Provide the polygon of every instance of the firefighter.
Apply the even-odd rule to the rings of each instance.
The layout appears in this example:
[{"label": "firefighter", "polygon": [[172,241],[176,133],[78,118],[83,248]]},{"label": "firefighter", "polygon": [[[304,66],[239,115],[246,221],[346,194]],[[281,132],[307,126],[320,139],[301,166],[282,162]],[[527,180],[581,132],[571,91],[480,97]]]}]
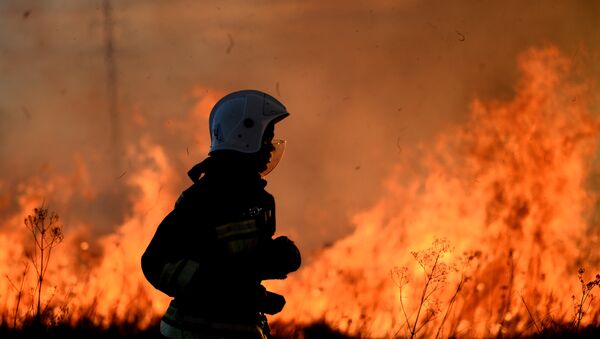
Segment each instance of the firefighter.
[{"label": "firefighter", "polygon": [[275,205],[273,196],[265,191],[266,181],[262,178],[278,164],[286,142],[274,139],[274,125],[289,115],[284,105],[268,94],[254,90],[243,90],[226,95],[213,107],[209,119],[211,142],[209,156],[187,172],[193,183],[178,199],[173,210],[164,218],[142,257],[141,264],[144,275],[153,286],[173,298],[160,324],[161,333],[168,338],[271,338],[265,315],[279,313],[286,302],[283,296],[267,291],[260,282],[269,279],[285,279],[289,273],[298,270],[301,262],[300,252],[293,242],[284,236],[275,237]]}]

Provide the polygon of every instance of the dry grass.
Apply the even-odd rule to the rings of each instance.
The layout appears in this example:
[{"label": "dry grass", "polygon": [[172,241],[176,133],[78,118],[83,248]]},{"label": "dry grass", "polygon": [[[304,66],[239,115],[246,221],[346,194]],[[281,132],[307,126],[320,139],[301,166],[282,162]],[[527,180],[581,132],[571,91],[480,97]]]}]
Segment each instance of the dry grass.
[{"label": "dry grass", "polygon": [[[97,313],[97,303],[88,304],[85,309],[71,309],[66,300],[59,304],[50,297],[43,301],[41,291],[53,248],[62,241],[62,230],[58,224],[58,216],[42,206],[35,209],[24,221],[31,234],[35,250],[28,257],[29,262],[25,264],[21,275],[12,279],[7,276],[16,301],[12,310],[3,309],[0,315],[0,338],[161,338],[158,328],[159,318],[155,318],[151,326],[143,329],[138,326],[147,315],[147,310],[143,306],[146,302],[143,295],[135,299],[139,302],[127,306],[130,311],[125,319],[117,317],[116,308],[113,315],[100,319]],[[473,283],[474,265],[481,257],[481,252],[465,253],[453,261],[447,257],[454,251],[446,240],[436,240],[429,249],[411,252],[421,278],[413,279],[407,266],[393,269],[390,275],[398,288],[402,325],[393,337],[406,338],[443,338],[468,337],[468,333],[462,333],[457,330],[461,313],[467,304],[461,303],[475,287]],[[592,280],[586,280],[584,276],[585,271],[582,267],[577,273],[582,292],[572,296],[573,314],[570,321],[556,320],[550,315],[540,316],[528,304],[524,296],[520,294],[520,300],[531,325],[527,332],[531,338],[600,337],[599,316],[589,312],[595,302],[593,293],[600,284],[600,275],[596,274]],[[305,326],[282,323],[272,323],[273,337],[306,339],[313,338],[357,338],[348,334],[342,333],[329,327],[326,322],[322,321]],[[509,283],[506,299],[499,300],[498,308],[501,315],[506,313],[509,306],[508,299],[516,293]],[[27,275],[34,270],[37,284],[33,289],[26,286]],[[500,329],[495,337],[526,337],[510,330],[504,333]],[[407,295],[406,290],[410,284],[416,295]],[[593,325],[581,327],[584,320]],[[500,320],[500,327],[511,325]],[[27,312],[19,311],[23,307],[28,307]],[[369,337],[366,333],[358,336],[364,338]],[[406,303],[408,297],[413,303]]]}]

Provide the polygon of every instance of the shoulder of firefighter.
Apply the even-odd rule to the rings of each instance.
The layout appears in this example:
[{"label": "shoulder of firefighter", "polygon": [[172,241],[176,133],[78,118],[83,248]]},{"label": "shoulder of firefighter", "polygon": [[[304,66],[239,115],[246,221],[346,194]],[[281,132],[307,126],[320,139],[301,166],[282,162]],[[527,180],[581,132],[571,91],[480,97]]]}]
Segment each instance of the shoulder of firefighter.
[{"label": "shoulder of firefighter", "polygon": [[263,279],[285,279],[288,273],[295,271],[301,266],[301,258],[299,250],[291,240],[284,236],[273,238],[275,231],[275,205],[273,197],[262,188],[237,190],[234,195],[216,188],[200,180],[182,193],[172,210],[159,225],[141,260],[142,270],[147,280],[156,288],[174,298],[163,320],[179,329],[189,324],[184,318],[193,315],[196,321],[210,319],[209,323],[214,324],[223,319],[238,319],[237,323],[256,324],[256,313],[276,314],[284,307],[285,299],[281,296],[268,291],[260,284]]}]

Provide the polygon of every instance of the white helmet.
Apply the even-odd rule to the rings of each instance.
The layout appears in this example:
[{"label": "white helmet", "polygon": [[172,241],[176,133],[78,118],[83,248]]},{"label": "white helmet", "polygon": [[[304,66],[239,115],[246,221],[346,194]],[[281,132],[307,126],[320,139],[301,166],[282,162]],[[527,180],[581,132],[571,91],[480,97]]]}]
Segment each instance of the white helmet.
[{"label": "white helmet", "polygon": [[228,94],[217,102],[211,111],[209,119],[209,125],[211,137],[211,143],[210,152],[221,150],[232,150],[244,153],[255,153],[261,149],[263,135],[267,126],[272,122],[276,123],[289,115],[284,105],[268,94],[255,90],[243,90]]}]

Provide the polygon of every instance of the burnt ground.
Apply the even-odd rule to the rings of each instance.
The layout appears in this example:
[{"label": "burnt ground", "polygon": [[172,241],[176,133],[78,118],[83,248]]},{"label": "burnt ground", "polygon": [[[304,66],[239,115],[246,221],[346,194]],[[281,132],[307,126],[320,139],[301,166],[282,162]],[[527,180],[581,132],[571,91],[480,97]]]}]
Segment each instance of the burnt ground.
[{"label": "burnt ground", "polygon": [[[14,329],[9,325],[5,323],[0,325],[0,338],[5,339],[27,339],[31,338],[42,339],[102,339],[123,338],[146,339],[165,339],[160,333],[158,323],[144,330],[138,330],[132,325],[117,325],[107,328],[102,328],[88,324],[82,323],[75,326],[60,325],[46,328],[36,328],[32,326],[25,327],[21,329]],[[356,338],[347,336],[333,330],[326,325],[321,323],[317,323],[303,328],[285,329],[278,328],[277,324],[273,329],[274,339],[294,338],[313,339],[335,339]]]},{"label": "burnt ground", "polygon": [[[62,325],[42,329],[38,329],[31,327],[26,327],[22,329],[12,329],[12,327],[5,324],[0,327],[0,338],[5,339],[27,339],[31,338],[42,339],[103,339],[122,338],[145,339],[165,339],[160,333],[158,324],[141,331],[129,326],[114,326],[107,328],[102,328],[84,324],[80,324],[74,327],[70,326]],[[326,325],[318,323],[301,329],[283,330],[273,329],[274,339],[294,338],[313,339],[348,339],[356,337],[347,336],[333,330]]]},{"label": "burnt ground", "polygon": [[[158,323],[144,330],[138,330],[132,325],[126,325],[112,326],[108,328],[102,328],[88,324],[83,323],[76,326],[59,325],[48,328],[36,328],[32,326],[17,330],[5,323],[0,325],[0,338],[5,339],[24,339],[28,338],[45,339],[73,339],[77,338],[94,339],[124,338],[145,339],[164,339],[159,332]],[[297,339],[357,339],[357,337],[345,335],[332,329],[324,323],[316,323],[306,327],[291,329],[274,323],[273,329],[274,339],[282,339],[286,338]],[[600,326],[590,326],[582,329],[577,333],[566,328],[549,330],[534,335],[526,336],[504,336],[503,338],[529,338],[533,339],[550,338],[600,338]]]}]

